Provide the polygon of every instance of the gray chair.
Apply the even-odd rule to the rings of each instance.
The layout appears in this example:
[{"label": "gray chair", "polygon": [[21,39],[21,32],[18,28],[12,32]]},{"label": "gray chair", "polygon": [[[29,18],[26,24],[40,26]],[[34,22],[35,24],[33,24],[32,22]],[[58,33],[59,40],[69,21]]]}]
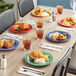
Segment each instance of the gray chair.
[{"label": "gray chair", "polygon": [[20,0],[18,4],[20,16],[23,17],[32,10],[34,9],[34,7],[33,0]]},{"label": "gray chair", "polygon": [[68,72],[72,74],[75,74],[76,76],[76,43],[75,43],[72,54],[71,59],[69,66]]},{"label": "gray chair", "polygon": [[71,57],[70,57],[72,52],[72,48],[70,48],[64,57],[58,62],[53,71],[52,76],[66,76],[68,69],[69,64],[71,59]]},{"label": "gray chair", "polygon": [[12,9],[5,11],[0,14],[0,34],[1,34],[11,26],[11,25],[15,23],[15,18],[14,13]]}]

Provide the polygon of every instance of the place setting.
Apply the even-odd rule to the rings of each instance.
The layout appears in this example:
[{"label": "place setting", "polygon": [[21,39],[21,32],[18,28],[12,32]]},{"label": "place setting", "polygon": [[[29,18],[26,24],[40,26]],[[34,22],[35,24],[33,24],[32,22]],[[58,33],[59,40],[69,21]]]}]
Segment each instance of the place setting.
[{"label": "place setting", "polygon": [[17,35],[9,33],[6,33],[2,35],[0,39],[0,51],[10,51],[16,49],[19,45],[19,44],[23,37],[22,35]]},{"label": "place setting", "polygon": [[[36,49],[36,50],[33,51],[28,53],[29,54],[26,54],[24,59],[27,64],[28,62],[28,64],[33,66],[40,67],[46,66],[52,63],[53,59],[53,56],[49,53],[42,51]],[[20,66],[18,72],[18,73],[28,75],[37,76],[41,76],[45,74],[45,71],[33,68],[25,66]]]},{"label": "place setting", "polygon": [[[62,50],[64,48],[60,45],[55,45],[58,44],[59,43],[63,43],[69,41],[71,39],[71,35],[69,33],[62,31],[53,31],[51,32],[46,35],[46,38],[50,43],[43,42],[40,47],[40,48],[45,49],[47,49],[53,51],[57,51],[58,52]],[[56,44],[52,44],[55,43],[56,43]],[[52,42],[52,43],[51,43],[51,42]]]},{"label": "place setting", "polygon": [[37,69],[25,66],[20,66],[18,72],[18,73],[31,76],[31,75],[34,76],[41,76],[46,73],[42,70]]}]

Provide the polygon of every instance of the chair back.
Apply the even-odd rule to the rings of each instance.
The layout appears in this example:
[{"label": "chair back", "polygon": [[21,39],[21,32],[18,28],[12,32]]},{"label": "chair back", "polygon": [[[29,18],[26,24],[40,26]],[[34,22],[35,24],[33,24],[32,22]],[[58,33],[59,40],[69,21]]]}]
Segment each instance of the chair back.
[{"label": "chair back", "polygon": [[1,34],[6,30],[13,24],[15,23],[15,18],[14,13],[12,9],[8,10],[7,10],[1,13],[0,16],[0,34]]},{"label": "chair back", "polygon": [[[64,57],[58,62],[53,71],[52,76],[66,76],[66,72],[67,74],[66,70],[67,71],[70,60],[70,56],[72,52],[72,48],[70,48]],[[69,60],[68,61],[68,59],[69,59]]]},{"label": "chair back", "polygon": [[32,10],[34,9],[34,7],[33,0],[20,0],[18,4],[20,16],[23,17],[24,16]]}]

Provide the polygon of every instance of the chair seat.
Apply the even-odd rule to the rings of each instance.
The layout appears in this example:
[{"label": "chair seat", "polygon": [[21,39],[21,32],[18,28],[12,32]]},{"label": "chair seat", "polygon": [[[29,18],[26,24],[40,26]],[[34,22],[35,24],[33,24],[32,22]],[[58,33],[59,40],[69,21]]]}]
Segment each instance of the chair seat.
[{"label": "chair seat", "polygon": [[72,54],[70,63],[68,71],[69,73],[76,74],[76,49],[75,49]]}]

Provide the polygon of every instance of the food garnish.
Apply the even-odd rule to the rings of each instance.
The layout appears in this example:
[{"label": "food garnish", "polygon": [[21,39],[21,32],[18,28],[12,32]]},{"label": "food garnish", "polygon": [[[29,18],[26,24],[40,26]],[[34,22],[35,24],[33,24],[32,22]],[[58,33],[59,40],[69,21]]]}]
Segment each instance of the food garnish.
[{"label": "food garnish", "polygon": [[16,25],[12,27],[14,28],[13,29],[17,31],[18,31],[22,30],[18,27],[21,25]]}]

